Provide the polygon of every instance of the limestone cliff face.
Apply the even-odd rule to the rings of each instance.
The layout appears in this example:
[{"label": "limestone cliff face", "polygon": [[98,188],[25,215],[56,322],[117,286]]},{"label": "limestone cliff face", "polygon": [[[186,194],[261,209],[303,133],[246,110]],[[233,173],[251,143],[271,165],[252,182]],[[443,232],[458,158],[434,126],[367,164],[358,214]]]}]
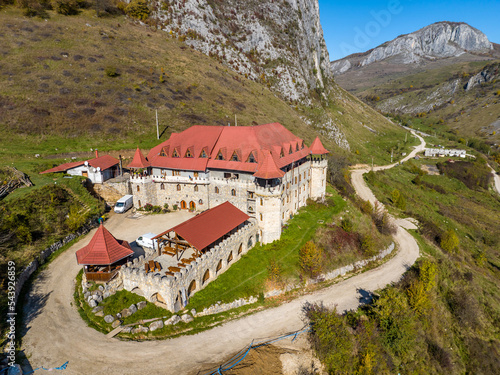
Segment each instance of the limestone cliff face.
[{"label": "limestone cliff face", "polygon": [[311,90],[325,87],[327,81],[331,76],[329,57],[319,19],[319,6],[317,0],[169,0],[164,0],[158,3],[155,13],[160,28],[184,40],[186,44],[206,54],[216,58],[232,69],[254,80],[263,82],[280,95],[285,100],[310,103],[309,94]]},{"label": "limestone cliff face", "polygon": [[331,67],[334,75],[340,75],[355,67],[364,67],[375,62],[393,58],[393,62],[401,64],[418,64],[424,61],[433,60],[450,57],[456,57],[465,53],[484,54],[492,52],[494,46],[483,33],[465,23],[438,22],[423,28],[413,33],[401,36],[374,49],[363,54],[352,55],[340,60],[332,62]]}]

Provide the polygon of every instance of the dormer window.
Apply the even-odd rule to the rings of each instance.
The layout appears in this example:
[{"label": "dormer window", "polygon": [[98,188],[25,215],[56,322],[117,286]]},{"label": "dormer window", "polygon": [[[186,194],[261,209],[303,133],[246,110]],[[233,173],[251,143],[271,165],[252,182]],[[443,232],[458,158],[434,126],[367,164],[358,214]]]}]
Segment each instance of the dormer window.
[{"label": "dormer window", "polygon": [[296,151],[299,151],[299,145],[297,142],[296,147]]},{"label": "dormer window", "polygon": [[236,152],[237,151],[233,152],[231,159],[231,161],[239,161],[239,160],[238,156]]},{"label": "dormer window", "polygon": [[289,150],[289,154],[292,154],[293,153],[291,144]]},{"label": "dormer window", "polygon": [[177,149],[174,149],[174,150],[172,154],[173,159],[174,158],[178,158],[180,157],[178,152]]},{"label": "dormer window", "polygon": [[188,149],[186,152],[185,157],[188,158],[192,158],[194,157],[190,150]]},{"label": "dormer window", "polygon": [[166,156],[166,154],[163,148],[160,153],[160,156]]},{"label": "dormer window", "polygon": [[302,141],[301,145],[301,149],[304,149],[304,142]]},{"label": "dormer window", "polygon": [[216,157],[216,160],[224,160],[224,158],[222,152],[223,151],[219,151],[219,152]]},{"label": "dormer window", "polygon": [[203,149],[200,154],[200,158],[207,158],[207,154],[205,150]]},{"label": "dormer window", "polygon": [[256,160],[253,153],[250,153],[249,157],[248,158],[247,162],[252,163],[256,163]]},{"label": "dormer window", "polygon": [[283,147],[282,149],[281,147],[280,158],[285,156],[284,153]]}]

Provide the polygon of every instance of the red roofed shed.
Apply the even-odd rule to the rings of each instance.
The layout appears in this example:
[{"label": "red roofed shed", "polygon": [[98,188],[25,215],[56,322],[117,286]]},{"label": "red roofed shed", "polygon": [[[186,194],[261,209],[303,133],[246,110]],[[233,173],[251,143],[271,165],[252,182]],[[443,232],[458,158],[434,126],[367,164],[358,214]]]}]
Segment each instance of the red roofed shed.
[{"label": "red roofed shed", "polygon": [[187,243],[196,250],[198,254],[202,253],[211,245],[222,239],[251,217],[244,213],[229,202],[225,202],[190,219],[154,237],[154,239],[159,239],[159,242],[169,244]]},{"label": "red roofed shed", "polygon": [[134,254],[128,242],[123,240],[118,240],[101,224],[97,231],[94,235],[89,244],[76,252],[77,263],[85,266],[84,269],[88,280],[103,281],[109,281],[115,275],[122,264],[126,263],[128,257]]}]

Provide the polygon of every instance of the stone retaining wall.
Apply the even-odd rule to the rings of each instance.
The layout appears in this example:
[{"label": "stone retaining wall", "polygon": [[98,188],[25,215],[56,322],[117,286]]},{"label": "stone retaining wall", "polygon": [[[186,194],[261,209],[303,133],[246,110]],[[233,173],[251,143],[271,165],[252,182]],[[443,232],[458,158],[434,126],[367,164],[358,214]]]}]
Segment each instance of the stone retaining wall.
[{"label": "stone retaining wall", "polygon": [[249,222],[225,240],[172,276],[168,276],[163,273],[146,273],[144,269],[145,257],[136,258],[120,269],[120,276],[123,281],[124,289],[142,295],[150,302],[160,302],[170,311],[175,312],[180,310],[194,293],[202,289],[230,267],[230,265],[239,260],[256,243],[257,225],[253,222]]},{"label": "stone retaining wall", "polygon": [[37,258],[28,264],[22,272],[18,275],[16,280],[15,299],[16,305],[21,290],[24,284],[37,269],[40,265],[44,264],[47,258],[57,250],[64,246],[66,244],[83,235],[88,233],[92,229],[99,225],[98,217],[93,219],[89,220],[89,222],[81,227],[75,232],[67,236],[63,239],[56,242],[42,251]]}]

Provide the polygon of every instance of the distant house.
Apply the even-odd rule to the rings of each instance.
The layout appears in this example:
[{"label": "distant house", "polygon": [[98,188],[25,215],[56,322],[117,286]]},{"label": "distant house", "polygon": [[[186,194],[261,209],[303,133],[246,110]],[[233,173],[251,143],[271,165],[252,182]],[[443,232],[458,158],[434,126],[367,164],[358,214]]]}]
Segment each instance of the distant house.
[{"label": "distant house", "polygon": [[62,172],[76,176],[83,176],[89,178],[94,183],[102,183],[107,180],[118,176],[119,172],[119,160],[109,155],[98,156],[97,151],[96,152],[96,158],[83,161],[72,162],[63,164],[41,172],[39,174]]},{"label": "distant house", "polygon": [[465,158],[466,154],[466,150],[456,149],[452,149],[432,148],[426,148],[424,154],[425,156],[430,157],[458,157]]}]

